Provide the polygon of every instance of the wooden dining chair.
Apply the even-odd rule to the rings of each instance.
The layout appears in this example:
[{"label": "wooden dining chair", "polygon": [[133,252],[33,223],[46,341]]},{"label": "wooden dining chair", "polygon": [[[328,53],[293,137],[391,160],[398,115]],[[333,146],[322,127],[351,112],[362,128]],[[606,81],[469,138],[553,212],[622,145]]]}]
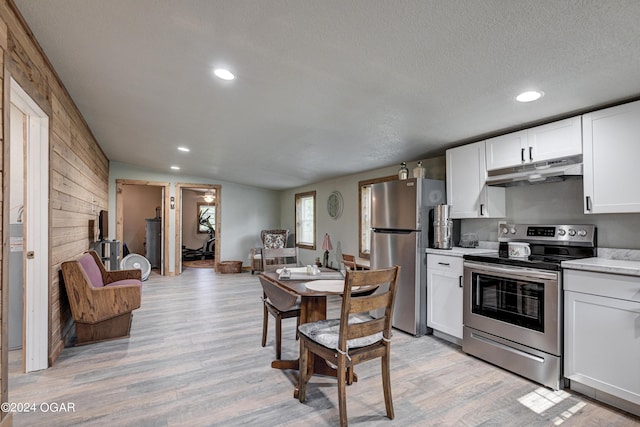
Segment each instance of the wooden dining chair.
[{"label": "wooden dining chair", "polygon": [[344,254],[343,252],[342,257],[343,263],[345,267],[345,270],[357,270],[356,260],[354,255]]},{"label": "wooden dining chair", "polygon": [[[340,319],[323,320],[300,325],[298,329],[300,333],[300,356],[298,396],[300,402],[305,402],[307,383],[313,374],[314,358],[320,357],[337,366],[339,417],[341,426],[347,426],[346,385],[351,383],[354,365],[376,358],[382,358],[382,381],[387,418],[394,419],[390,377],[390,350],[393,310],[400,267],[395,266],[390,268],[366,271],[347,271],[341,309]],[[356,288],[378,286],[379,290],[373,293],[352,294]],[[377,318],[370,316],[368,312],[384,308],[384,314]]]},{"label": "wooden dining chair", "polygon": [[[281,359],[281,353],[282,319],[297,317],[296,328],[296,340],[299,336],[297,329],[300,319],[300,298],[296,294],[282,289],[260,276],[259,278],[263,289],[263,318],[262,347],[266,346],[269,313],[273,316],[275,321],[276,337],[275,336],[276,356],[277,361]],[[287,267],[293,267],[298,265],[298,248],[273,248],[271,249],[263,249],[262,256],[264,271],[274,271],[280,268]]]},{"label": "wooden dining chair", "polygon": [[294,267],[299,266],[299,252],[297,246],[292,248],[264,248],[262,251],[262,255],[263,271],[275,271],[284,267]]}]

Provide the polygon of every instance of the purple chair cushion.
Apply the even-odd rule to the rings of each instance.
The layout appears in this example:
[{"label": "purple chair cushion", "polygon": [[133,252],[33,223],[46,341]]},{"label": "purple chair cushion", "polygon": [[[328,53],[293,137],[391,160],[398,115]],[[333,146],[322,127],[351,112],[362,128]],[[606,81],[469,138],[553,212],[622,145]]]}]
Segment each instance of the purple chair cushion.
[{"label": "purple chair cushion", "polygon": [[88,277],[93,288],[100,288],[104,286],[101,272],[99,268],[91,254],[85,254],[79,258],[78,261]]},{"label": "purple chair cushion", "polygon": [[140,281],[136,279],[124,279],[122,280],[118,280],[107,284],[104,286],[109,287],[120,286],[136,284],[134,285],[141,285]]}]

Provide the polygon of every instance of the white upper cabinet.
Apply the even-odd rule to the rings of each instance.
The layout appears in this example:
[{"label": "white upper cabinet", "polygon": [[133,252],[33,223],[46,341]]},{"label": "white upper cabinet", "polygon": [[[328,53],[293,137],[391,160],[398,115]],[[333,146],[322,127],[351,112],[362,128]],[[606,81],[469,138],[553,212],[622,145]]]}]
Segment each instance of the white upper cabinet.
[{"label": "white upper cabinet", "polygon": [[478,142],[447,150],[446,155],[446,170],[447,204],[452,205],[451,212],[452,218],[505,218],[506,207],[505,198],[505,189],[500,187],[490,187],[486,185],[487,173],[485,159],[485,141]]},{"label": "white upper cabinet", "polygon": [[640,101],[639,101],[597,111],[583,115],[584,154],[583,158],[584,170],[584,213],[621,213],[640,212],[640,192],[638,188],[640,177]]},{"label": "white upper cabinet", "polygon": [[494,170],[541,162],[582,154],[582,139],[581,116],[566,119],[492,138],[486,140],[486,162],[487,170]]},{"label": "white upper cabinet", "polygon": [[524,130],[492,138],[486,140],[486,152],[487,170],[493,170],[516,166],[524,163],[524,153],[528,145],[527,136],[527,131]]}]

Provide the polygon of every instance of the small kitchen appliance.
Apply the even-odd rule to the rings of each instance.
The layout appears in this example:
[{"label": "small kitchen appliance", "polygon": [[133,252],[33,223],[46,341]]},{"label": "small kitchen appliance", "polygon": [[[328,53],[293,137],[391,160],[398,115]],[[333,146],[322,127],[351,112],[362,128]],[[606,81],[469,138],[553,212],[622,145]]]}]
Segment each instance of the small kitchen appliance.
[{"label": "small kitchen appliance", "polygon": [[434,211],[433,225],[434,231],[434,242],[433,247],[439,249],[452,249],[453,222],[450,216],[451,209],[451,205],[440,204],[435,206]]},{"label": "small kitchen appliance", "polygon": [[[596,256],[597,250],[596,226],[590,225],[552,225],[504,224],[499,226],[498,235],[500,250],[498,254],[474,254],[464,255],[463,295],[463,351],[554,389],[562,388],[563,313],[562,261]],[[508,256],[514,243],[527,244],[531,255],[516,257]]]}]

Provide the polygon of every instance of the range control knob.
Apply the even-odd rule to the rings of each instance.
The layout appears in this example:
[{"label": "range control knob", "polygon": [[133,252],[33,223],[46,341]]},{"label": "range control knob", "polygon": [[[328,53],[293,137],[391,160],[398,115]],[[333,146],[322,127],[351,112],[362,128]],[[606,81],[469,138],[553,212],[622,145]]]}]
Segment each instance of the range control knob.
[{"label": "range control knob", "polygon": [[579,229],[581,230],[578,230],[577,235],[581,237],[585,237],[587,235],[587,231],[583,229]]},{"label": "range control knob", "polygon": [[561,236],[565,236],[566,234],[566,230],[562,229],[559,229],[558,231],[558,235]]},{"label": "range control knob", "polygon": [[504,234],[508,234],[509,230],[505,227],[504,226],[501,230],[501,232],[504,236]]},{"label": "range control knob", "polygon": [[576,234],[576,230],[574,229],[569,229],[568,234],[571,236],[575,236]]},{"label": "range control knob", "polygon": [[511,235],[512,234],[516,234],[516,230],[513,226],[510,230]]}]

